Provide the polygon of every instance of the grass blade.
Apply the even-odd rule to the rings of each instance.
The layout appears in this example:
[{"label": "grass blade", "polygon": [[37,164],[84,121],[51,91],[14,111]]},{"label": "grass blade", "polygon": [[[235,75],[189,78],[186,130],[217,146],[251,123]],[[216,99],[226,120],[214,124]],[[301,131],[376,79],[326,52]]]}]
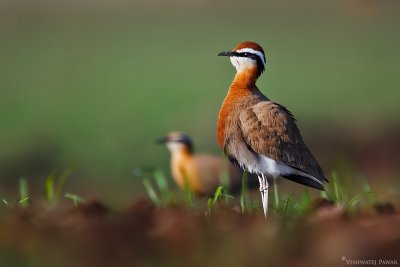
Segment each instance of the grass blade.
[{"label": "grass blade", "polygon": [[348,211],[352,214],[356,211],[357,207],[357,206],[361,200],[361,198],[360,194],[355,195],[347,204],[346,207],[347,211]]},{"label": "grass blade", "polygon": [[11,207],[12,206],[6,199],[2,198],[1,201],[6,205]]},{"label": "grass blade", "polygon": [[223,186],[218,186],[218,187],[215,192],[214,195],[212,203],[214,205],[221,196],[223,188]]},{"label": "grass blade", "polygon": [[333,202],[336,204],[340,204],[338,203],[342,202],[340,191],[341,193],[341,191],[337,176],[335,172],[333,172],[332,174],[332,178],[333,194],[333,198],[334,196]]},{"label": "grass blade", "polygon": [[29,204],[26,204],[30,202],[28,202],[29,198],[30,197],[25,197],[27,198],[24,198],[18,201],[17,204],[22,206],[25,207]]},{"label": "grass blade", "polygon": [[54,197],[54,185],[55,175],[54,171],[46,178],[45,185],[45,198],[47,202],[53,205],[54,205],[55,202]]},{"label": "grass blade", "polygon": [[211,213],[212,208],[221,197],[222,196],[223,186],[219,185],[221,186],[218,186],[215,192],[213,198],[209,197],[207,201],[208,211],[207,215],[210,215]]},{"label": "grass blade", "polygon": [[275,210],[278,210],[280,204],[279,201],[279,195],[277,181],[276,179],[273,179],[274,196],[274,200]]},{"label": "grass blade", "polygon": [[64,171],[63,172],[59,178],[55,189],[55,199],[60,199],[62,192],[62,190],[66,181],[70,176],[74,170],[73,168],[69,168]]},{"label": "grass blade", "polygon": [[161,194],[161,197],[162,203],[167,204],[169,203],[170,197],[170,193],[167,181],[165,176],[161,170],[158,169],[154,171],[154,175],[157,186]]},{"label": "grass blade", "polygon": [[142,182],[146,190],[147,194],[152,202],[158,206],[160,206],[161,201],[160,200],[156,193],[156,192],[148,179],[144,179],[143,182]]},{"label": "grass blade", "polygon": [[297,212],[299,214],[303,214],[308,211],[311,207],[312,201],[309,191],[306,187],[304,190],[304,191],[301,196],[301,199],[295,203],[293,207]]},{"label": "grass blade", "polygon": [[78,203],[85,203],[86,201],[81,197],[77,195],[69,193],[65,193],[64,197],[73,201],[74,206],[77,207],[78,205]]},{"label": "grass blade", "polygon": [[375,193],[374,192],[371,188],[369,184],[368,183],[363,186],[363,191],[367,198],[368,202],[370,205],[374,205],[376,201],[375,197]]},{"label": "grass blade", "polygon": [[19,180],[19,184],[20,200],[18,203],[19,204],[23,207],[27,207],[29,203],[27,200],[29,199],[28,190],[28,185],[27,181],[25,177],[21,177]]},{"label": "grass blade", "polygon": [[294,192],[291,192],[287,199],[286,199],[283,212],[283,215],[286,216],[290,200],[291,200],[293,193]]},{"label": "grass blade", "polygon": [[240,199],[240,203],[241,211],[242,213],[246,212],[247,208],[246,206],[247,202],[248,193],[247,178],[247,173],[244,173],[242,177],[242,183]]}]

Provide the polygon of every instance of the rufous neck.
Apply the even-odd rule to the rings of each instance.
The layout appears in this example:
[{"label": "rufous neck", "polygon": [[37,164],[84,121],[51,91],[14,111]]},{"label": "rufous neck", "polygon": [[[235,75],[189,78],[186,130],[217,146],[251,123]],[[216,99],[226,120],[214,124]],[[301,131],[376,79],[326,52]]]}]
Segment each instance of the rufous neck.
[{"label": "rufous neck", "polygon": [[257,80],[259,76],[259,73],[257,67],[253,67],[255,68],[250,68],[237,72],[235,76],[233,81],[232,86],[233,87],[250,88],[248,89],[254,88]]},{"label": "rufous neck", "polygon": [[192,154],[190,150],[188,148],[184,147],[185,148],[182,148],[178,150],[171,151],[172,157],[174,159],[178,159],[187,158],[192,156]]}]

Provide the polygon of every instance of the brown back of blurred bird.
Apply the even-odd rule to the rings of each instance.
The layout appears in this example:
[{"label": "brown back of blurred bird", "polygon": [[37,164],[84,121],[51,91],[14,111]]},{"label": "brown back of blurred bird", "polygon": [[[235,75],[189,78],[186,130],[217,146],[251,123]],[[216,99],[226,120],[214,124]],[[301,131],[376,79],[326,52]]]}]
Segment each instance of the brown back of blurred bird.
[{"label": "brown back of blurred bird", "polygon": [[229,188],[229,192],[233,192],[237,191],[241,188],[242,182],[243,171],[226,160],[210,154],[195,154],[193,151],[193,144],[191,139],[186,134],[179,132],[171,132],[165,137],[159,140],[159,143],[165,143],[171,154],[171,173],[174,180],[178,186],[182,189],[188,188],[195,193],[199,195],[208,195],[214,193],[216,189],[220,184],[225,185]]}]

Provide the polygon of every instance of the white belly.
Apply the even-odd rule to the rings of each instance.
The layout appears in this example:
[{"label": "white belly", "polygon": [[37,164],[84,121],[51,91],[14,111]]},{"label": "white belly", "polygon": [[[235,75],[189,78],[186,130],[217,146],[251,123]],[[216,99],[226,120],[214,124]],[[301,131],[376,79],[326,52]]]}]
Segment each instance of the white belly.
[{"label": "white belly", "polygon": [[254,160],[250,162],[242,163],[241,163],[243,168],[244,167],[248,172],[258,174],[262,173],[267,175],[271,177],[276,177],[293,173],[295,172],[295,169],[282,163],[276,161],[268,157],[262,155],[257,157],[257,160]]}]

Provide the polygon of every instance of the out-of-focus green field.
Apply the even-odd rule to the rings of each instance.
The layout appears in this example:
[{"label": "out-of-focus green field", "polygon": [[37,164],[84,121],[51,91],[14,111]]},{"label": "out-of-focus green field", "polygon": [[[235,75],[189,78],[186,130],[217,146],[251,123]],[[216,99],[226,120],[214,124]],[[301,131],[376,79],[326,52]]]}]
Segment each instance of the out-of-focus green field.
[{"label": "out-of-focus green field", "polygon": [[[136,179],[131,172],[136,167],[161,167],[168,173],[168,155],[165,149],[154,144],[154,140],[172,130],[181,130],[191,134],[200,150],[221,153],[216,146],[215,133],[218,110],[235,71],[227,59],[216,57],[218,52],[231,49],[240,41],[249,40],[258,42],[266,49],[268,69],[257,84],[266,95],[288,107],[297,117],[303,130],[313,134],[312,124],[326,126],[346,123],[381,122],[390,123],[398,121],[400,89],[400,64],[399,5],[393,1],[336,1],[326,2],[312,1],[300,2],[294,1],[192,2],[137,2],[129,4],[118,2],[49,3],[0,3],[0,180],[16,181],[21,176],[35,179],[55,169],[61,170],[72,166],[76,167],[75,183],[90,183],[116,190]],[[134,186],[121,189],[131,192]]]}]

